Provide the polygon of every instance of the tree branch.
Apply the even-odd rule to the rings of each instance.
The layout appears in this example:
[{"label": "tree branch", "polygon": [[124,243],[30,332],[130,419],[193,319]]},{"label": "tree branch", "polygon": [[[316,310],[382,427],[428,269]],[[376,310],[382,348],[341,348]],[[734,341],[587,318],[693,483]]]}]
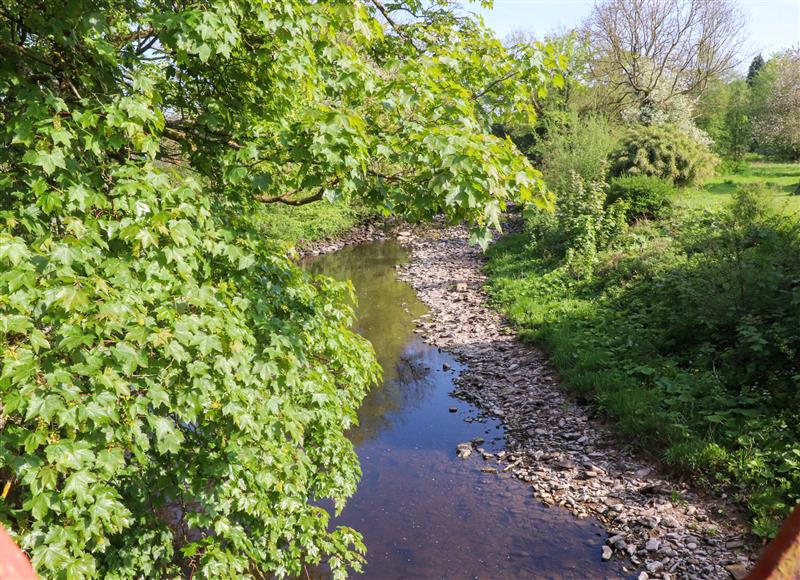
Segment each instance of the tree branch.
[{"label": "tree branch", "polygon": [[481,90],[473,94],[471,98],[475,100],[483,96],[493,89],[497,85],[509,79],[514,77],[517,73],[516,71],[510,71],[501,77],[491,82],[487,85]]},{"label": "tree branch", "polygon": [[371,2],[382,15],[389,25],[399,34],[407,38],[407,36],[400,26],[391,16],[386,8],[382,4],[379,0],[370,0]]},{"label": "tree branch", "polygon": [[312,203],[323,199],[324,190],[317,191],[317,193],[307,197],[299,199],[293,199],[289,196],[294,192],[278,196],[256,195],[252,198],[256,201],[267,204],[274,203],[280,203],[292,206],[300,206]]}]

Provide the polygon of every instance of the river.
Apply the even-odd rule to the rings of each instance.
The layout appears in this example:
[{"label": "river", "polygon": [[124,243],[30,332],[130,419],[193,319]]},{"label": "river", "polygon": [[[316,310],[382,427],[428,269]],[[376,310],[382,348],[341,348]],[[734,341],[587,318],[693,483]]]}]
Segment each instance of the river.
[{"label": "river", "polygon": [[377,579],[422,578],[560,578],[616,578],[623,575],[617,564],[600,561],[601,548],[608,534],[592,519],[578,519],[562,508],[547,508],[534,498],[530,487],[509,475],[480,471],[495,462],[484,462],[477,452],[465,460],[455,457],[458,443],[482,439],[481,447],[492,454],[503,450],[503,427],[497,420],[483,419],[473,405],[450,396],[454,379],[463,368],[447,353],[424,343],[415,332],[414,320],[427,311],[410,286],[397,280],[394,266],[408,259],[404,250],[393,241],[354,246],[312,259],[305,265],[310,272],[353,281],[358,299],[356,330],[372,342],[384,373],[384,383],[373,388],[360,410],[360,425],[348,433],[356,448],[364,474],[358,490],[332,525],[349,525],[362,533],[368,550],[364,577]]}]

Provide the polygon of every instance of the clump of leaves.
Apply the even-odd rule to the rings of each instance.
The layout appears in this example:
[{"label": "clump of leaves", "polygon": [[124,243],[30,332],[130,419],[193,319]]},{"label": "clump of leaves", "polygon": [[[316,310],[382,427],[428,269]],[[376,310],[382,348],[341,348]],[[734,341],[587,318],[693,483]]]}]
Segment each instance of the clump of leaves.
[{"label": "clump of leaves", "polygon": [[679,184],[691,184],[713,174],[717,159],[707,147],[691,138],[687,133],[670,124],[663,123],[648,126],[640,125],[631,128],[622,140],[619,149],[611,155],[611,174],[616,175],[645,175],[658,177]]},{"label": "clump of leaves", "polygon": [[555,213],[549,214],[534,210],[529,211],[528,224],[541,246],[565,255],[566,263],[571,264],[579,270],[593,263],[597,252],[606,248],[621,237],[627,226],[625,218],[628,206],[627,200],[617,200],[608,204],[605,182],[599,181],[585,181],[578,173],[572,172],[569,185],[562,188],[556,198]]},{"label": "clump of leaves", "polygon": [[641,217],[658,219],[665,216],[672,206],[673,187],[671,183],[657,177],[644,175],[630,175],[610,179],[608,198],[609,202],[624,200],[628,202],[627,218],[631,221]]}]

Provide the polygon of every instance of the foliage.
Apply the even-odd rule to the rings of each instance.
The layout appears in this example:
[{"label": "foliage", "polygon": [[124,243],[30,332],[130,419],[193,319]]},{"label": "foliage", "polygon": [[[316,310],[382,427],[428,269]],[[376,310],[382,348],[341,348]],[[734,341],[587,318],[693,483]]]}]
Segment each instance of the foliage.
[{"label": "foliage", "polygon": [[329,514],[318,503],[328,497],[340,508],[355,489],[360,470],[345,432],[378,369],[368,344],[347,328],[352,319],[346,286],[306,275],[254,229],[255,205],[363,198],[370,205],[417,219],[442,211],[450,220],[471,219],[482,242],[508,201],[546,200],[540,176],[509,142],[490,135],[489,127],[512,116],[533,119],[532,97],[557,78],[561,61],[551,46],[521,47],[515,58],[478,23],[440,3],[390,6],[421,15],[411,23],[400,26],[381,3],[233,1],[175,5],[158,0],[74,2],[6,3],[0,15],[0,425],[0,476],[12,489],[0,502],[0,521],[14,532],[41,575],[49,577],[166,577],[191,572],[211,577],[300,574],[302,563],[326,561],[337,577],[359,567],[364,549],[358,534],[348,528],[328,529]]},{"label": "foliage", "polygon": [[528,225],[534,236],[556,252],[564,255],[564,260],[578,275],[593,262],[598,251],[607,247],[620,237],[626,228],[625,218],[628,205],[623,199],[607,205],[605,182],[599,181],[585,181],[576,173],[572,171],[570,186],[563,189],[557,196],[554,214],[544,214],[540,211],[532,210],[528,213]]},{"label": "foliage", "polygon": [[[623,121],[628,124],[657,125],[668,125],[676,128],[695,142],[706,147],[711,147],[714,141],[709,135],[695,124],[695,99],[682,95],[677,95],[666,101],[657,101],[649,102],[643,105],[637,104],[622,110],[620,114]],[[669,79],[665,79],[661,82],[670,85]]]},{"label": "foliage", "polygon": [[746,79],[748,86],[751,86],[760,71],[765,65],[765,60],[760,52],[751,62],[748,68]]},{"label": "foliage", "polygon": [[716,151],[722,155],[737,160],[741,160],[752,145],[751,100],[750,88],[747,82],[740,80],[735,80],[727,83],[723,82],[714,83],[701,98],[697,110],[697,125],[708,134],[715,144]]},{"label": "foliage", "polygon": [[702,179],[713,173],[716,158],[706,147],[694,140],[678,128],[668,124],[661,124],[649,126],[636,126],[631,128],[622,139],[620,148],[610,156],[612,161],[611,170],[612,175],[649,175],[672,181],[678,184],[689,184]]},{"label": "foliage", "polygon": [[572,111],[565,122],[561,123],[551,121],[547,127],[546,138],[539,142],[534,149],[536,158],[541,160],[540,165],[547,184],[552,190],[559,192],[569,189],[573,184],[572,173],[576,173],[585,181],[604,181],[607,167],[606,162],[610,153],[615,149],[619,140],[619,131],[605,116],[597,115],[580,116]]},{"label": "foliage", "polygon": [[752,85],[753,99],[753,131],[760,149],[796,160],[800,159],[800,47],[784,51],[772,57],[755,78]]},{"label": "foliage", "polygon": [[591,272],[578,279],[564,260],[554,261],[547,241],[530,232],[504,240],[490,250],[488,272],[493,296],[527,336],[547,346],[562,378],[579,393],[594,400],[632,440],[651,451],[660,452],[672,467],[712,486],[722,485],[751,507],[755,531],[768,536],[800,497],[800,434],[795,418],[800,400],[797,384],[800,338],[795,320],[800,316],[797,281],[800,277],[800,228],[794,220],[769,211],[758,192],[743,189],[729,207],[717,212],[682,211],[663,222],[643,222],[633,227],[609,250],[598,254]]},{"label": "foliage", "polygon": [[644,175],[633,175],[613,178],[609,183],[608,201],[612,203],[618,200],[625,200],[628,206],[627,215],[629,221],[642,217],[658,219],[664,217],[672,207],[672,201],[673,187],[671,183],[656,177]]}]

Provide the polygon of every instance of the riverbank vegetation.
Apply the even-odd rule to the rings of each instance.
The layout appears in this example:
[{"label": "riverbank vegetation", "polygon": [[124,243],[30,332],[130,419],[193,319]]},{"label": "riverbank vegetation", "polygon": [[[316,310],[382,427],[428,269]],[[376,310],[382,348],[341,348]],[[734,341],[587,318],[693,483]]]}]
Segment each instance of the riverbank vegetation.
[{"label": "riverbank vegetation", "polygon": [[[684,34],[695,25],[684,4],[621,1],[598,4],[584,30],[554,42],[572,42],[573,59],[565,87],[543,101],[538,125],[502,127],[543,170],[545,178],[556,197],[554,213],[528,209],[521,214],[522,231],[501,240],[490,250],[487,270],[491,295],[527,338],[545,346],[565,383],[581,397],[593,400],[629,441],[663,460],[668,467],[707,486],[725,489],[750,509],[755,532],[768,537],[800,497],[800,335],[800,228],[796,214],[800,190],[800,130],[795,123],[800,116],[800,49],[789,49],[767,59],[755,58],[747,77],[733,72],[730,51],[738,41],[739,15],[726,3],[690,3],[714,10],[703,18],[716,19],[727,36],[713,56],[728,62],[708,62],[704,79],[698,69],[684,70],[675,52],[659,53],[659,46],[672,44],[689,59],[703,28]],[[635,30],[620,30],[627,21],[640,23]],[[667,29],[646,24],[664,21]],[[613,10],[628,17],[611,19]]]},{"label": "riverbank vegetation", "polygon": [[[339,510],[356,488],[360,466],[345,432],[379,370],[368,342],[350,330],[352,314],[346,285],[305,273],[285,256],[284,239],[321,235],[354,219],[350,212],[323,205],[294,220],[283,220],[284,210],[264,214],[264,207],[298,208],[331,201],[421,220],[436,214],[474,224],[474,240],[485,243],[508,203],[546,203],[545,186],[531,164],[511,143],[492,134],[491,126],[512,121],[535,123],[534,99],[562,81],[563,56],[545,42],[507,48],[473,17],[461,15],[446,3],[316,2],[90,2],[6,2],[0,10],[0,362],[0,519],[43,577],[227,577],[301,575],[304,564],[325,563],[336,578],[359,569],[365,549],[357,530],[330,527],[323,500],[332,500]],[[311,231],[301,220],[310,213],[326,224]]]}]

